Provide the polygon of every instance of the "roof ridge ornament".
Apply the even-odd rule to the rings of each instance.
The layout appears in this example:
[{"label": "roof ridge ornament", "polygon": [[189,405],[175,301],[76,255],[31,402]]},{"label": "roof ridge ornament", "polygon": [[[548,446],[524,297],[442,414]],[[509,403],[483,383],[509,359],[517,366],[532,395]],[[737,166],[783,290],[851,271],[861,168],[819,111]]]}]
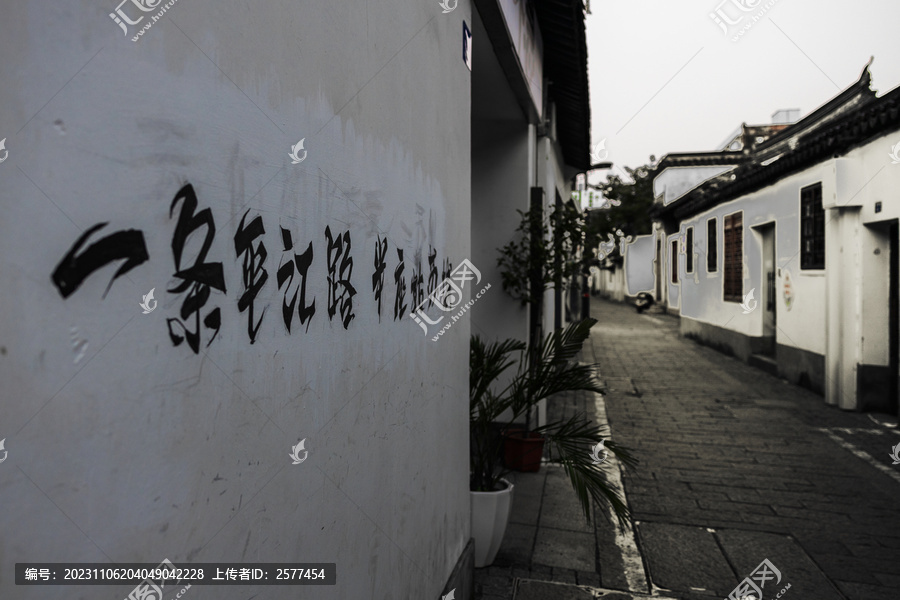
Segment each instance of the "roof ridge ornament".
[{"label": "roof ridge ornament", "polygon": [[858,80],[858,84],[864,84],[866,88],[871,88],[871,75],[870,68],[874,60],[874,55],[872,55],[869,60],[864,67]]}]

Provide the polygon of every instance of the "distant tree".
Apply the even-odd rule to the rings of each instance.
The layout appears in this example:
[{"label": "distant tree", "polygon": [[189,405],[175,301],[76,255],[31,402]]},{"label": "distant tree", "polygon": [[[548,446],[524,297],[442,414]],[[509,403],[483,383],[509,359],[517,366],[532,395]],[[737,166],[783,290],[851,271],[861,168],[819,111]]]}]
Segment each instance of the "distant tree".
[{"label": "distant tree", "polygon": [[600,241],[608,241],[608,233],[618,240],[617,231],[621,231],[624,237],[650,234],[652,230],[652,221],[648,213],[654,199],[652,185],[655,174],[655,157],[650,155],[650,163],[634,168],[624,167],[632,181],[627,181],[619,175],[611,174],[606,183],[600,185],[603,197],[611,201],[619,201],[619,206],[610,204],[609,208],[589,211],[586,221],[586,246],[595,250]]}]

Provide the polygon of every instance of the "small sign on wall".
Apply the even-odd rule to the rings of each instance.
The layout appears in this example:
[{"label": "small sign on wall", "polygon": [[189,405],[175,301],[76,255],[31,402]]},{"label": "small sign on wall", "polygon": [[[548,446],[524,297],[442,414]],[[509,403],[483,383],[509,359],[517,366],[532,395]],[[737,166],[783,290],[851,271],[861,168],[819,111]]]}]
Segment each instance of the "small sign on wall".
[{"label": "small sign on wall", "polygon": [[783,295],[785,304],[788,311],[790,311],[792,307],[794,296],[790,271],[785,269],[783,272]]},{"label": "small sign on wall", "polygon": [[472,34],[464,20],[463,22],[462,50],[463,56],[463,60],[469,70],[472,71]]}]

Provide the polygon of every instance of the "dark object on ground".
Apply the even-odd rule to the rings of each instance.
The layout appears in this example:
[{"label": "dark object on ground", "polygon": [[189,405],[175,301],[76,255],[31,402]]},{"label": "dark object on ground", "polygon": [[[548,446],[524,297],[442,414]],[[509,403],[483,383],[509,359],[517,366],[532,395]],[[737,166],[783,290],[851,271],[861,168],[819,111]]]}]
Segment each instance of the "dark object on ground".
[{"label": "dark object on ground", "polygon": [[648,292],[642,292],[637,295],[635,303],[636,308],[638,313],[641,313],[648,308],[654,304],[654,299]]}]

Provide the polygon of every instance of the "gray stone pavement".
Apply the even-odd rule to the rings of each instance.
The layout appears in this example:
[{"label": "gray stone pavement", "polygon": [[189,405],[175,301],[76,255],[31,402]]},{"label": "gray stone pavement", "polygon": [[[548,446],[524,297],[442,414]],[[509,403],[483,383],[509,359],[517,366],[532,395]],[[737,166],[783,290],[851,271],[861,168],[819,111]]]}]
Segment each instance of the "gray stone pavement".
[{"label": "gray stone pavement", "polygon": [[[476,599],[601,598],[628,600],[651,596],[696,600],[723,599],[766,558],[780,571],[781,579],[765,582],[763,599],[810,600],[900,600],[900,465],[893,466],[888,452],[900,441],[896,420],[884,415],[850,413],[825,405],[823,398],[679,336],[677,317],[660,314],[639,314],[629,305],[594,299],[590,310],[597,320],[584,360],[597,362],[609,390],[603,401],[614,440],[633,449],[641,465],[622,474],[626,498],[634,513],[634,536],[644,569],[639,586],[627,576],[613,526],[600,515],[587,525],[564,473],[558,466],[546,465],[536,474],[513,474],[516,486],[511,521],[501,550],[492,567],[476,570]],[[574,394],[552,402],[551,417],[582,410],[598,418],[594,395]]]}]

